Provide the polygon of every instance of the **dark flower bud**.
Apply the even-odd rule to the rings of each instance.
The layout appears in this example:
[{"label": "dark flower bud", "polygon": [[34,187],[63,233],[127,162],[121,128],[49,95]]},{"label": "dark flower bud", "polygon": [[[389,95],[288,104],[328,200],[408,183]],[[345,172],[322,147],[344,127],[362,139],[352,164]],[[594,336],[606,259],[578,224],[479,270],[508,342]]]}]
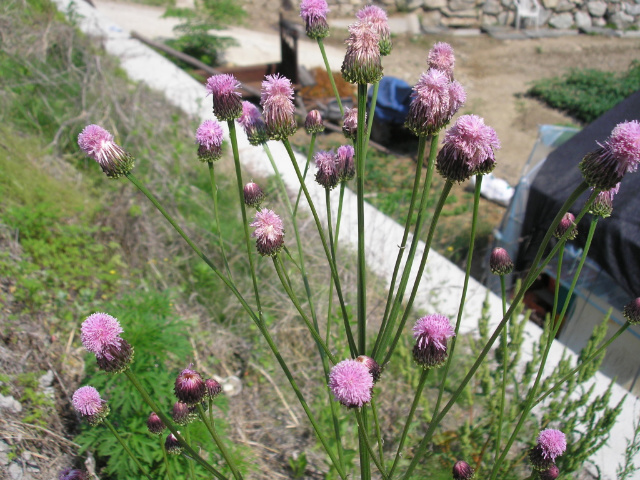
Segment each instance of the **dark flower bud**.
[{"label": "dark flower bud", "polygon": [[563,237],[568,230],[570,232],[566,238],[567,240],[571,240],[575,239],[578,233],[575,222],[575,218],[573,214],[567,212],[563,217],[557,227],[554,233],[554,236],[559,239]]},{"label": "dark flower bud", "polygon": [[222,388],[219,382],[214,379],[205,379],[206,393],[206,398],[213,399],[222,393]]},{"label": "dark flower bud", "polygon": [[58,477],[58,480],[89,480],[89,476],[88,473],[81,470],[67,468],[61,471]]},{"label": "dark flower bud", "polygon": [[491,273],[498,275],[507,275],[513,271],[514,265],[507,251],[504,248],[498,247],[494,248],[491,254],[489,262]]},{"label": "dark flower bud", "polygon": [[627,320],[631,324],[640,324],[640,296],[623,307],[623,315]]},{"label": "dark flower bud", "polygon": [[381,367],[374,359],[370,357],[365,355],[361,355],[354,360],[361,363],[365,365],[368,369],[373,378],[374,383],[378,381],[381,375]]},{"label": "dark flower bud", "polygon": [[183,448],[180,444],[175,436],[171,432],[167,437],[165,443],[165,448],[167,452],[171,454],[178,455],[182,452]]},{"label": "dark flower bud", "polygon": [[455,463],[453,468],[452,475],[454,480],[471,480],[474,476],[474,471],[467,462],[460,460]]},{"label": "dark flower bud", "polygon": [[560,472],[558,467],[556,465],[552,465],[548,470],[538,472],[538,479],[541,480],[556,480],[558,477]]},{"label": "dark flower bud", "polygon": [[177,398],[188,405],[194,405],[201,402],[205,394],[205,385],[203,380],[199,373],[189,368],[185,368],[177,377],[174,386],[174,392]]},{"label": "dark flower bud", "polygon": [[317,110],[312,110],[308,112],[305,120],[304,127],[307,133],[310,134],[319,133],[325,130],[325,128],[320,112]]},{"label": "dark flower bud", "polygon": [[155,435],[160,435],[164,431],[166,427],[158,415],[153,411],[149,416],[147,420],[147,425],[149,432]]},{"label": "dark flower bud", "polygon": [[244,201],[247,206],[252,207],[258,209],[265,197],[263,190],[254,182],[249,182],[244,186],[243,191],[244,197]]}]

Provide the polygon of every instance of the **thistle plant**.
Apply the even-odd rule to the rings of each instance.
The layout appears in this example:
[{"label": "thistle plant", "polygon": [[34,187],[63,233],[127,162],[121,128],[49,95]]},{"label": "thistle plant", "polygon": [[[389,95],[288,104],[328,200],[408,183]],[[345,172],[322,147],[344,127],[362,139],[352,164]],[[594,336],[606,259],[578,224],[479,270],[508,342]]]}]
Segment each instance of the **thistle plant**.
[{"label": "thistle plant", "polygon": [[[567,297],[572,295],[598,221],[611,213],[614,194],[623,175],[635,171],[640,160],[640,124],[628,121],[616,127],[610,138],[580,162],[585,180],[571,193],[552,222],[532,264],[508,304],[503,280],[514,264],[503,249],[491,253],[490,270],[501,277],[503,309],[499,324],[489,332],[487,318],[470,347],[460,334],[475,241],[482,177],[500,165],[495,156],[501,145],[496,131],[474,114],[455,116],[466,100],[466,89],[454,79],[455,55],[450,45],[438,42],[426,56],[425,71],[414,86],[406,127],[418,137],[416,177],[382,317],[376,324],[368,316],[366,250],[370,247],[365,228],[365,164],[378,84],[383,74],[383,59],[392,49],[385,11],[371,5],[360,11],[350,29],[342,72],[343,78],[357,87],[357,107],[343,111],[345,143],[335,150],[314,151],[315,138],[324,130],[321,114],[314,110],[304,119],[296,119],[292,81],[276,73],[263,81],[259,108],[241,98],[238,81],[231,75],[215,75],[206,82],[216,119],[205,120],[194,134],[198,147],[193,156],[209,166],[214,216],[219,219],[214,165],[227,161],[222,154],[222,130],[218,120],[228,124],[246,252],[246,268],[253,287],[249,294],[237,285],[228,261],[219,227],[217,251],[205,253],[133,173],[134,157],[116,144],[112,135],[97,125],[88,125],[78,136],[79,147],[112,179],[125,177],[147,197],[244,310],[246,319],[259,331],[305,413],[331,468],[342,480],[354,475],[345,450],[357,450],[359,478],[408,479],[433,456],[445,417],[478,386],[493,393],[476,419],[480,425],[490,414],[493,419],[472,435],[474,424],[460,426],[460,439],[466,458],[452,459],[446,468],[455,479],[496,478],[517,473],[529,478],[553,478],[578,467],[563,458],[584,458],[572,433],[577,423],[594,420],[571,416],[590,400],[590,391],[575,404],[568,389],[592,376],[594,363],[612,341],[598,337],[575,367],[563,362],[551,376],[543,375],[550,347],[569,305],[555,292],[552,314],[542,334],[533,360],[527,364],[521,384],[526,390],[507,396],[507,384],[516,372],[522,344],[522,299],[534,280],[556,255],[560,270],[564,244],[580,233],[574,228],[589,211],[593,216],[583,255]],[[214,423],[213,405],[222,388],[214,379],[204,379],[194,364],[183,369],[174,381],[175,402],[172,412],[149,395],[129,366],[135,361],[134,350],[117,320],[104,312],[89,316],[81,326],[81,340],[105,373],[127,378],[149,406],[144,414],[150,434],[160,436],[162,452],[182,457],[194,479],[196,462],[216,479],[229,477],[191,441],[190,428],[197,421],[210,433],[212,449],[223,459],[224,470],[237,480],[247,475],[230,454]],[[429,286],[422,283],[440,213],[454,184],[463,182],[476,176],[473,212],[465,278],[461,288],[459,308],[449,319],[442,311],[417,315],[413,308],[418,291]],[[267,290],[256,271],[272,267],[284,298],[292,304],[316,350],[307,352],[323,367],[314,381],[330,418],[330,429],[323,426],[313,400],[299,388],[300,377],[285,360],[268,324],[263,299]],[[397,368],[406,348],[411,348],[409,374],[417,386],[397,438],[390,438],[376,401],[390,395],[386,372]],[[355,182],[357,221],[355,312],[350,307],[339,255],[341,214],[345,188]],[[235,123],[239,123],[252,146],[266,150],[285,208],[273,204],[260,185],[243,180]],[[301,241],[299,201],[303,195],[319,246],[329,289],[312,284],[308,267],[309,247]],[[330,33],[325,0],[303,0],[300,13],[308,36],[317,41],[328,68],[322,40]],[[74,396],[74,407],[92,424],[108,425],[106,403],[88,386]],[[269,140],[283,143],[299,183],[298,192],[287,192],[270,150]],[[301,122],[310,137],[310,150],[303,173],[289,141]],[[313,179],[325,190],[325,217],[310,192],[312,163],[316,165]],[[623,309],[627,322],[615,336],[640,319],[637,299]],[[534,407],[545,400],[565,416],[535,413]],[[598,436],[605,436],[616,410],[606,412]],[[422,238],[426,241],[415,279],[411,273]],[[435,171],[445,180],[439,193],[430,188]],[[329,192],[339,187],[337,218],[332,218],[336,199]],[[428,224],[427,204],[435,198],[435,209]],[[344,426],[345,417],[357,433],[355,441]],[[422,402],[427,394],[434,396],[427,413]],[[500,367],[491,374],[492,350]],[[369,110],[366,102],[369,85],[374,93]],[[587,203],[575,203],[591,187]],[[413,341],[406,323],[413,320]],[[131,451],[143,475],[146,470]],[[458,374],[461,360],[465,362],[463,375]],[[297,193],[295,204],[288,197]]]}]

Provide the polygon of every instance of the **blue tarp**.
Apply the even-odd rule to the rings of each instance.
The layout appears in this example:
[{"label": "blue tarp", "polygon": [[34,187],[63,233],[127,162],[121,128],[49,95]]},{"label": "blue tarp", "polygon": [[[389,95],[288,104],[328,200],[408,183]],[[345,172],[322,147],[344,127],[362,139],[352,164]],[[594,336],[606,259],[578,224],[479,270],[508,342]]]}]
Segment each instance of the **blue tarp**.
[{"label": "blue tarp", "polygon": [[[375,118],[385,123],[400,125],[405,122],[409,109],[411,98],[412,87],[406,82],[397,78],[384,76],[379,84],[379,89],[376,103]],[[368,90],[368,101],[371,101],[373,91],[373,87]]]}]

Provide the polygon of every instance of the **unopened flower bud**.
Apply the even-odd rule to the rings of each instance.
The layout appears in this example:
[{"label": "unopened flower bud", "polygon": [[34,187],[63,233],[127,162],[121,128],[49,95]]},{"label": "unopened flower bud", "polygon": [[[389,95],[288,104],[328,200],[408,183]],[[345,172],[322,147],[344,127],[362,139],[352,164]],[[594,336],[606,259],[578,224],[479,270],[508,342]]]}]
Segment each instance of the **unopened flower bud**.
[{"label": "unopened flower bud", "polygon": [[460,460],[455,463],[453,467],[452,474],[454,480],[471,480],[474,476],[474,471],[467,462]]},{"label": "unopened flower bud", "polygon": [[206,398],[213,399],[222,393],[222,387],[219,382],[214,379],[205,379],[206,393]]},{"label": "unopened flower bud", "polygon": [[321,39],[329,35],[329,28],[326,17],[329,10],[326,0],[303,0],[300,5],[300,15],[305,22],[306,32],[307,36],[312,39]]},{"label": "unopened flower bud", "polygon": [[318,110],[312,110],[308,112],[305,120],[304,127],[307,133],[310,134],[319,133],[325,130],[321,114]]},{"label": "unopened flower bud", "polygon": [[167,437],[165,443],[165,450],[170,454],[178,455],[182,453],[183,448],[180,444],[176,437],[171,432]]},{"label": "unopened flower bud", "polygon": [[203,379],[199,373],[189,368],[185,368],[176,378],[174,386],[174,392],[178,400],[190,406],[201,402],[205,394],[206,388]]},{"label": "unopened flower bud", "polygon": [[514,265],[508,253],[505,249],[500,247],[495,247],[491,253],[489,262],[491,273],[498,275],[507,275],[513,271]]},{"label": "unopened flower bud", "polygon": [[599,192],[591,206],[588,213],[604,218],[611,216],[613,209],[613,200],[614,196],[618,193],[620,184],[619,182],[616,186],[611,189]]},{"label": "unopened flower bud", "polygon": [[369,371],[373,378],[374,384],[378,381],[381,375],[381,367],[374,359],[370,357],[365,355],[361,355],[354,360],[361,363],[365,365]]},{"label": "unopened flower bud", "polygon": [[155,435],[160,435],[164,431],[166,427],[163,422],[160,418],[155,412],[151,412],[147,420],[147,425],[149,432]]},{"label": "unopened flower bud", "polygon": [[250,182],[245,185],[243,189],[244,201],[247,206],[252,207],[258,209],[265,197],[265,195],[261,188],[254,182]]},{"label": "unopened flower bud", "polygon": [[191,422],[195,420],[193,413],[189,406],[185,403],[180,401],[175,402],[171,412],[172,418],[175,423],[179,425],[186,425]]},{"label": "unopened flower bud", "polygon": [[560,473],[559,469],[556,465],[552,465],[549,469],[543,471],[539,471],[538,474],[538,479],[541,480],[556,480],[558,477]]},{"label": "unopened flower bud", "polygon": [[572,240],[576,238],[578,231],[575,222],[575,216],[568,211],[563,217],[556,228],[554,232],[554,236],[559,239],[563,237],[568,231],[569,233],[565,240]]},{"label": "unopened flower bud", "polygon": [[358,120],[358,109],[356,108],[348,109],[350,108],[345,108],[343,119],[342,131],[346,138],[353,140],[356,140],[357,136]]},{"label": "unopened flower bud", "polygon": [[631,324],[640,324],[640,296],[623,307],[623,315],[627,320]]}]

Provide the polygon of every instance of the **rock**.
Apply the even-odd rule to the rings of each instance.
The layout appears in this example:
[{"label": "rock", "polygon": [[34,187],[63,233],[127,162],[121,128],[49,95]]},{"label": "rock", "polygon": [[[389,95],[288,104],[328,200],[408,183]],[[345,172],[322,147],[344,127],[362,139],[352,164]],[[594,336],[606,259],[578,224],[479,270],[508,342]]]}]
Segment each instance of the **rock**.
[{"label": "rock", "polygon": [[441,9],[441,11],[446,17],[455,18],[457,17],[462,18],[478,18],[478,11],[475,9],[471,9],[463,11],[452,11],[446,7],[445,9]]},{"label": "rock", "polygon": [[501,6],[498,0],[487,0],[484,4],[483,9],[483,13],[486,15],[490,15],[497,16],[502,10]]},{"label": "rock", "polygon": [[587,9],[589,13],[592,17],[603,17],[607,9],[607,4],[603,1],[593,1],[587,3]]},{"label": "rock", "polygon": [[559,1],[554,10],[557,13],[567,12],[573,10],[575,6],[574,5],[571,1],[567,0],[559,0]]},{"label": "rock", "polygon": [[634,20],[634,17],[624,12],[620,11],[613,14],[613,15],[609,16],[608,21],[616,26],[617,29],[624,29],[632,25]]},{"label": "rock", "polygon": [[543,0],[542,3],[544,7],[545,8],[551,10],[555,10],[559,2],[559,0]]},{"label": "rock", "polygon": [[482,26],[484,27],[488,27],[496,25],[499,25],[499,23],[497,15],[493,15],[485,13],[482,18]]},{"label": "rock", "polygon": [[22,411],[22,407],[20,403],[11,396],[4,396],[0,394],[0,408],[9,410],[15,413],[19,413]]},{"label": "rock", "polygon": [[600,18],[593,18],[592,22],[593,26],[602,27],[604,27],[606,24],[606,20],[602,17],[598,17]]},{"label": "rock", "polygon": [[468,1],[470,0],[450,0],[448,4],[449,9],[453,11],[460,11],[472,9],[475,9],[476,5],[474,0]]},{"label": "rock", "polygon": [[424,3],[424,8],[428,10],[444,8],[447,6],[447,0],[425,0]]},{"label": "rock", "polygon": [[406,16],[406,23],[407,33],[413,35],[417,35],[421,33],[420,20],[416,14],[411,14]]},{"label": "rock", "polygon": [[418,9],[422,7],[424,0],[396,0],[397,9],[400,11],[413,11]]},{"label": "rock", "polygon": [[14,480],[25,480],[25,479],[22,468],[18,463],[13,462],[9,467],[9,474],[11,479]]},{"label": "rock", "polygon": [[574,14],[574,18],[575,24],[578,28],[587,28],[591,27],[592,23],[591,17],[587,12],[583,12],[579,11]]},{"label": "rock", "polygon": [[549,21],[549,25],[554,28],[559,29],[566,29],[570,28],[573,24],[573,15],[567,12],[556,15],[553,15]]},{"label": "rock", "polygon": [[475,18],[448,17],[442,17],[441,23],[445,26],[452,28],[468,28],[477,26],[477,19]]},{"label": "rock", "polygon": [[625,3],[624,6],[626,13],[630,15],[636,16],[640,15],[640,4],[633,4]]},{"label": "rock", "polygon": [[430,11],[426,11],[422,16],[421,21],[422,30],[427,31],[432,28],[440,25],[441,17],[442,19],[442,14],[437,10]]}]

